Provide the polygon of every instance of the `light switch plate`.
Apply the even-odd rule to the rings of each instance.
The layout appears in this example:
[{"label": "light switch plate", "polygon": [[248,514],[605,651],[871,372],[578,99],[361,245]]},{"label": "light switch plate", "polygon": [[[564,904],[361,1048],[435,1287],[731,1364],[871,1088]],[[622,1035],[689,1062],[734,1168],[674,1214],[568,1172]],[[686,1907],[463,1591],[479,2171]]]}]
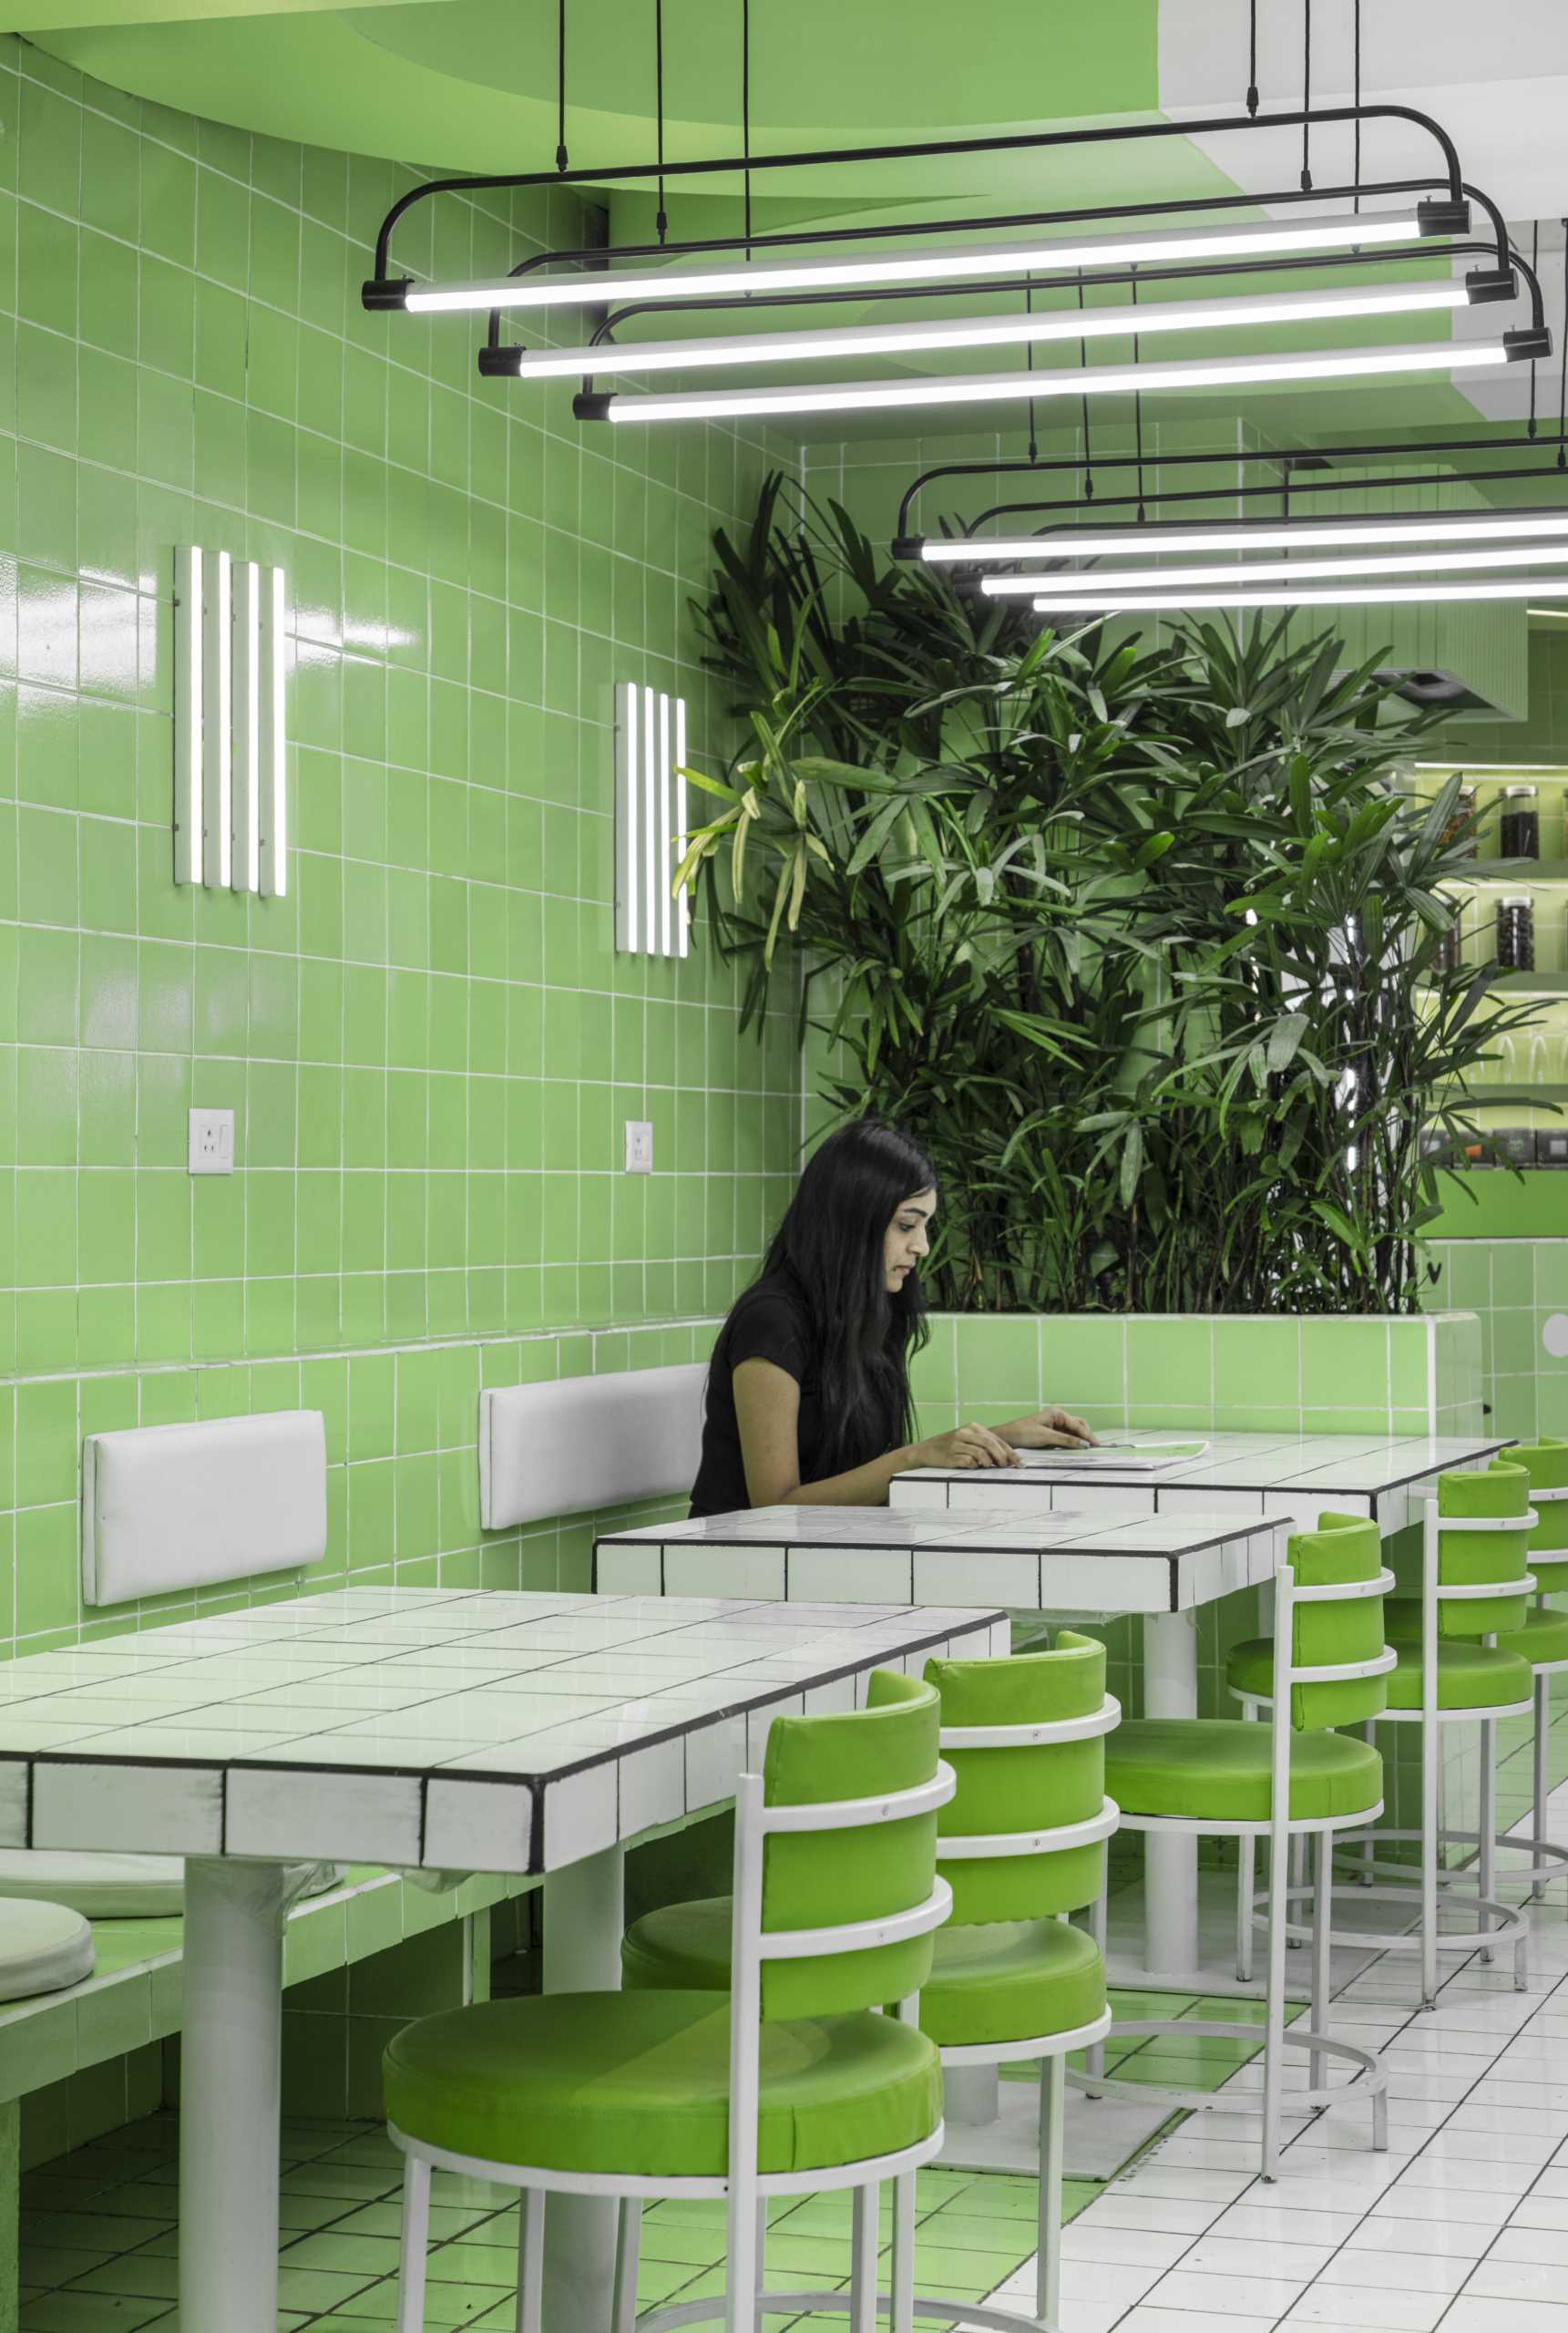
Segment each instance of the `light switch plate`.
[{"label": "light switch plate", "polygon": [[234,1138],[235,1115],[232,1108],[191,1108],[189,1116],[189,1170],[191,1175],[231,1175],[234,1170]]},{"label": "light switch plate", "polygon": [[625,1121],[625,1172],[650,1174],[653,1171],[653,1125],[647,1121]]}]

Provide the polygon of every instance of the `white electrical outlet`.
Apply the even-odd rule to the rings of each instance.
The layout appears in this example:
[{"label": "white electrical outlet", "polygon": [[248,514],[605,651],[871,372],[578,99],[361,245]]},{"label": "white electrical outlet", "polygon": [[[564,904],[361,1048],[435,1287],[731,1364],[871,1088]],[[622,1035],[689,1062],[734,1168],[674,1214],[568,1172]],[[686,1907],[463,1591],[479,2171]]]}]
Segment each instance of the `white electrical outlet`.
[{"label": "white electrical outlet", "polygon": [[189,1170],[191,1175],[231,1175],[234,1170],[234,1142],[235,1115],[232,1108],[192,1108],[189,1115]]},{"label": "white electrical outlet", "polygon": [[651,1174],[653,1170],[653,1126],[651,1121],[625,1121],[625,1170],[629,1173]]}]

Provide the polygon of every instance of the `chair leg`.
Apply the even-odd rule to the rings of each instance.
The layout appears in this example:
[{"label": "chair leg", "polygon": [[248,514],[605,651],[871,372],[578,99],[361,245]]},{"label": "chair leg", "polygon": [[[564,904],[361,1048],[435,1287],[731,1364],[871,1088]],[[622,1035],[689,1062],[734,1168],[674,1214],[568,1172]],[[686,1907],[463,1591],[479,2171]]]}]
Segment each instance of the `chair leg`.
[{"label": "chair leg", "polygon": [[[1102,1872],[1102,1891],[1089,1908],[1090,1932],[1099,1950],[1102,1964],[1105,1958],[1108,1931],[1108,1896],[1106,1886],[1106,1874]],[[1098,2078],[1104,2072],[1104,2046],[1102,2041],[1092,2046],[1086,2053],[1086,2071]]]},{"label": "chair leg", "polygon": [[[636,2199],[623,2198],[619,2206],[612,2325],[612,2333],[633,2333],[637,2314],[637,2287],[641,2242],[641,2204]],[[526,2333],[519,2322],[519,2333]]]},{"label": "chair leg", "polygon": [[423,2333],[424,2326],[431,2181],[430,2164],[412,2154],[405,2159],[401,2224],[396,2333]]},{"label": "chair leg", "polygon": [[[1309,1886],[1309,1841],[1307,1835],[1303,1834],[1292,1838],[1289,1861],[1289,1883],[1294,1896],[1304,1895]],[[1292,1938],[1288,1940],[1289,1949],[1299,1949],[1299,1939]],[[1287,1912],[1287,1918],[1294,1915]]]},{"label": "chair leg", "polygon": [[1441,1759],[1440,1727],[1435,1719],[1424,1719],[1420,1727],[1421,1783],[1422,1790],[1420,1939],[1422,2007],[1429,2010],[1436,2009],[1438,1990],[1438,1910],[1439,1781]]},{"label": "chair leg", "polygon": [[763,2268],[758,2254],[758,2225],[763,2215],[753,2184],[748,2181],[744,2194],[731,2188],[726,2222],[727,2235],[724,2324],[725,2333],[756,2333],[758,2318],[756,2297]]},{"label": "chair leg", "polygon": [[1255,1886],[1255,1840],[1250,1833],[1239,1838],[1236,1917],[1236,1948],[1235,1968],[1237,1981],[1249,1982],[1253,1977],[1254,1896]]},{"label": "chair leg", "polygon": [[[1539,1842],[1547,1839],[1547,1804],[1550,1793],[1549,1763],[1551,1712],[1550,1675],[1540,1670],[1534,1678],[1533,1784],[1533,1835]],[[1532,1857],[1534,1875],[1531,1893],[1532,1901],[1543,1901],[1546,1875],[1550,1867],[1543,1856]]]},{"label": "chair leg", "polygon": [[849,2321],[849,2333],[875,2333],[877,2297],[879,2186],[874,2181],[854,2191],[852,2263]]},{"label": "chair leg", "polygon": [[[1489,1719],[1481,1722],[1478,1872],[1480,1897],[1489,1902],[1495,1900],[1497,1815],[1496,1794],[1497,1767],[1497,1741],[1495,1722]],[[1482,1947],[1478,1957],[1481,1965],[1490,1965],[1494,1958],[1489,1945]]]},{"label": "chair leg", "polygon": [[[1332,1863],[1330,1834],[1319,1832],[1315,1842],[1316,1860],[1313,1902],[1311,1994],[1310,2020],[1314,2033],[1326,2033],[1330,2008]],[[1308,2052],[1308,2081],[1313,2090],[1323,2086],[1327,2081],[1328,2060],[1326,2053],[1314,2050]]]},{"label": "chair leg", "polygon": [[[1374,1833],[1369,1830],[1363,1842],[1361,1851],[1361,1868],[1358,1876],[1359,1883],[1363,1887],[1371,1887],[1375,1882],[1376,1840]],[[1362,1738],[1369,1747],[1377,1748],[1377,1729],[1375,1721],[1368,1720],[1361,1729]]]},{"label": "chair leg", "polygon": [[913,2333],[915,2316],[915,2232],[917,2214],[916,2174],[908,2173],[894,2182],[893,2205],[893,2235],[890,2287],[890,2333]]},{"label": "chair leg", "polygon": [[766,2287],[766,2243],[768,2222],[768,2206],[765,2199],[759,2199],[755,2213],[754,2279],[755,2304],[753,2314],[754,2333],[761,2333],[763,2322],[763,2299]]},{"label": "chair leg", "polygon": [[[517,2317],[517,2333],[542,2333],[542,2297],[546,2196],[542,2191],[524,2189],[520,2194]],[[636,2207],[623,2205],[621,2226],[618,2242],[618,2273],[616,2333],[620,2333],[619,2268],[620,2246],[625,2240],[625,2214],[629,2209],[635,2213]],[[633,2257],[630,2280],[633,2315],[624,2320],[629,2328],[634,2321],[636,2270],[635,2266],[636,2223],[634,2218],[632,2234]]]},{"label": "chair leg", "polygon": [[1064,2138],[1065,2061],[1058,2056],[1041,2061],[1039,2146],[1040,2178],[1036,2299],[1037,2316],[1042,2325],[1055,2328],[1060,2309],[1061,2253]]},{"label": "chair leg", "polygon": [[1272,2184],[1278,2176],[1282,2102],[1286,1927],[1291,1915],[1286,1889],[1288,1865],[1295,1856],[1285,1857],[1286,1869],[1276,1868],[1277,1859],[1271,1854],[1270,1886],[1266,1938],[1268,1958],[1266,2008],[1262,2177]]}]

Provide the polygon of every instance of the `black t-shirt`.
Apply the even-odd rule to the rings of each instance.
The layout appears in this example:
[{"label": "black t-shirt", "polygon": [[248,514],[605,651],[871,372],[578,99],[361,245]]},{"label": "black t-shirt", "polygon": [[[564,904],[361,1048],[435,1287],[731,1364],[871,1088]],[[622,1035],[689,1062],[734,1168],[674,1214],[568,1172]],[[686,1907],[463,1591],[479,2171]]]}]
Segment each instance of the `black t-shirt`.
[{"label": "black t-shirt", "polygon": [[794,1378],[801,1388],[797,1432],[801,1480],[807,1483],[861,1461],[849,1457],[831,1468],[820,1463],[825,1437],[820,1394],[818,1342],[804,1291],[790,1271],[767,1273],[738,1299],[716,1341],[708,1378],[701,1462],[690,1507],[694,1516],[743,1509],[750,1505],[733,1394],[733,1371],[749,1359],[767,1360]]}]

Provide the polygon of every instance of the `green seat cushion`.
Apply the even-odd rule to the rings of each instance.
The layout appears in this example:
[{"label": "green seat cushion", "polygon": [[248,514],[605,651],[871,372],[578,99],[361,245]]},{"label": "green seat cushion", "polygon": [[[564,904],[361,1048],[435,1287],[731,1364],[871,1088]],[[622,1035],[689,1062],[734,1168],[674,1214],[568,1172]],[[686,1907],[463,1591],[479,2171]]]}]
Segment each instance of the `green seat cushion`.
[{"label": "green seat cushion", "polygon": [[[388,2045],[383,2063],[387,2119],[404,2134],[442,2149],[489,2161],[561,2171],[643,2176],[723,2176],[728,2164],[730,2000],[711,1991],[642,1991],[509,1999],[432,2016],[404,2028]],[[918,2030],[872,2011],[760,2025],[759,2169],[767,2174],[825,2168],[901,2150],[927,2137],[941,2119],[941,2074],[935,2044]]]},{"label": "green seat cushion", "polygon": [[920,2027],[941,2048],[1012,2041],[1070,2031],[1097,2020],[1105,2008],[1105,1975],[1102,1957],[1091,1936],[1061,1921],[1049,1919],[946,1927],[938,1932],[933,1970],[919,1999]]},{"label": "green seat cushion", "polygon": [[[1272,1729],[1268,1724],[1224,1720],[1147,1719],[1124,1723],[1107,1741],[1107,1791],[1126,1815],[1173,1816],[1195,1820],[1266,1822],[1270,1817]],[[1353,1737],[1308,1730],[1292,1734],[1290,1815],[1307,1821],[1366,1812],[1378,1804],[1382,1795],[1382,1763],[1377,1749]]]},{"label": "green seat cushion", "polygon": [[[1105,1968],[1098,1948],[1087,1933],[1053,1919],[946,1927],[938,1932],[933,1971],[920,1995],[920,2026],[940,2047],[978,2045],[993,2040],[1017,2040],[1073,2030],[1098,2018],[1105,2005]],[[622,1944],[623,1979],[629,1989],[719,1989],[730,1983],[731,1898],[725,1896],[666,1906],[646,1915],[627,1932]]]},{"label": "green seat cushion", "polygon": [[1568,1588],[1568,1500],[1540,1497],[1541,1491],[1568,1489],[1568,1442],[1545,1436],[1536,1444],[1516,1445],[1507,1453],[1512,1461],[1523,1466],[1530,1479],[1531,1505],[1540,1518],[1529,1540],[1527,1565],[1543,1590],[1551,1593]]},{"label": "green seat cushion", "polygon": [[1518,1656],[1536,1666],[1568,1660],[1568,1612],[1549,1608],[1531,1608],[1522,1629],[1498,1637],[1498,1650]]},{"label": "green seat cushion", "polygon": [[[1505,1705],[1528,1698],[1530,1676],[1518,1650],[1493,1650],[1468,1639],[1452,1639],[1439,1642],[1439,1707],[1450,1710]],[[1389,1607],[1389,1636],[1399,1656],[1399,1666],[1388,1675],[1388,1707],[1393,1710],[1416,1710],[1420,1706],[1419,1606]],[[1235,1691],[1262,1700],[1272,1694],[1273,1647],[1269,1639],[1255,1639],[1235,1646],[1227,1661],[1227,1680]],[[1413,1630],[1403,1615],[1410,1609],[1416,1616]],[[1568,1618],[1564,1618],[1564,1637],[1568,1639]]]}]

